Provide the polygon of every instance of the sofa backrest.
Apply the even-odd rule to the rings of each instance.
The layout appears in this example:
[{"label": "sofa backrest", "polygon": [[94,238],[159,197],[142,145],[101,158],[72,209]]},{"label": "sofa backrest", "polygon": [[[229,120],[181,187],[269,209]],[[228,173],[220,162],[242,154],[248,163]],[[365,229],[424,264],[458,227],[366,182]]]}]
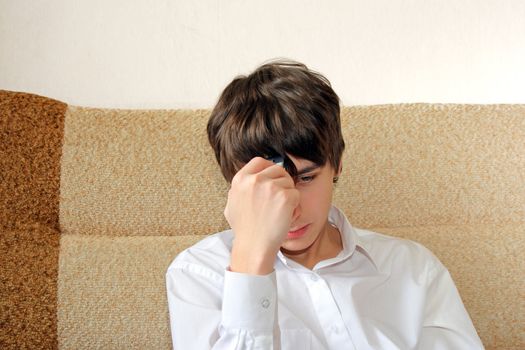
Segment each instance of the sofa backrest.
[{"label": "sofa backrest", "polygon": [[[342,109],[342,125],[346,148],[343,158],[343,172],[335,194],[335,203],[345,211],[356,227],[392,227],[522,222],[525,214],[523,176],[525,142],[522,137],[524,125],[523,106],[501,105],[480,106],[474,105],[405,104],[397,105],[346,107]],[[222,214],[228,186],[221,176],[205,134],[209,110],[117,110],[70,107],[66,114],[61,170],[60,224],[64,233],[127,235],[172,235],[207,234],[227,227]]]},{"label": "sofa backrest", "polygon": [[[11,302],[28,299],[26,305],[47,304],[46,310],[31,309],[33,331],[41,335],[41,342],[51,342],[61,348],[169,348],[170,342],[164,283],[165,269],[178,252],[206,235],[228,227],[222,215],[228,187],[221,176],[204,132],[210,110],[122,110],[75,107],[34,95],[0,91],[1,132],[0,165],[4,171],[0,191],[0,215],[4,243],[0,252],[11,269],[2,272],[10,289],[6,289],[6,325],[19,330],[18,337],[7,337],[5,343],[28,345],[27,316]],[[525,105],[477,105],[401,104],[392,105],[343,107],[341,116],[346,148],[343,159],[343,173],[335,190],[334,203],[346,213],[353,225],[419,241],[432,250],[449,269],[485,346],[489,349],[519,349],[525,344],[521,327],[524,320],[523,292],[525,211]],[[47,277],[38,279],[37,287],[28,282],[43,271]]]}]

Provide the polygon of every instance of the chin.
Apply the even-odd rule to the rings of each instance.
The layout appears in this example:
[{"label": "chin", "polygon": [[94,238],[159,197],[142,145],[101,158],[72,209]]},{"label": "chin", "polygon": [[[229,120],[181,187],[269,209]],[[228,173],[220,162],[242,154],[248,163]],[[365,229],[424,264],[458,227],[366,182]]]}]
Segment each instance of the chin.
[{"label": "chin", "polygon": [[286,239],[284,243],[282,244],[281,248],[288,252],[295,252],[299,253],[303,252],[307,250],[312,246],[315,241],[315,237],[311,237],[303,236],[303,237],[295,239]]}]

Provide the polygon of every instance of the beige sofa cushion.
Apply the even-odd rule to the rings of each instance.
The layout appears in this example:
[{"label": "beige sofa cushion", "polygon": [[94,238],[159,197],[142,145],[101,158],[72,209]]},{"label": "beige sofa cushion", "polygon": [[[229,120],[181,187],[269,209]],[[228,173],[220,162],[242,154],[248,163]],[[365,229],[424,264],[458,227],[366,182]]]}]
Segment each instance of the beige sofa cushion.
[{"label": "beige sofa cushion", "polygon": [[343,132],[347,147],[344,158],[344,170],[335,201],[350,217],[353,225],[365,227],[398,227],[422,225],[442,225],[490,222],[525,222],[525,105],[485,105],[402,104],[398,105],[368,106],[344,108],[342,119]]},{"label": "beige sofa cushion", "polygon": [[59,267],[60,277],[58,284],[58,343],[60,349],[169,349],[171,345],[165,288],[165,272],[173,257],[186,247],[199,241],[204,236],[144,236],[122,237],[67,234],[62,236]]},{"label": "beige sofa cushion", "polygon": [[70,107],[66,114],[62,163],[60,209],[60,222],[62,232],[70,234],[125,236],[146,235],[200,235],[210,233],[226,227],[222,212],[227,187],[215,163],[205,132],[209,111],[185,111],[163,110],[153,111],[97,109]]},{"label": "beige sofa cushion", "polygon": [[[343,159],[343,172],[335,196],[335,203],[346,212],[355,226],[370,228],[491,222],[523,222],[525,215],[525,156],[525,122],[523,106],[503,105],[486,106],[410,104],[343,108],[342,127],[347,146]],[[225,202],[227,187],[219,172],[206,138],[205,127],[210,111],[146,111],[110,110],[69,107],[66,117],[61,173],[60,222],[64,233],[122,235],[181,235],[210,233],[226,227],[222,212]]]}]

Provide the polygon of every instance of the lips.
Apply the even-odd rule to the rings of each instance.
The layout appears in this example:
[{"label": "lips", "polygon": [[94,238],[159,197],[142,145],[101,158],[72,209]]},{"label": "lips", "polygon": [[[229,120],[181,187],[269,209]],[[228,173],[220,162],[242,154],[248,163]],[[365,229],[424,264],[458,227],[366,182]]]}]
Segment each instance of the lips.
[{"label": "lips", "polygon": [[290,231],[288,232],[287,237],[289,239],[296,239],[302,237],[306,232],[309,226],[309,224],[306,225],[296,230]]}]

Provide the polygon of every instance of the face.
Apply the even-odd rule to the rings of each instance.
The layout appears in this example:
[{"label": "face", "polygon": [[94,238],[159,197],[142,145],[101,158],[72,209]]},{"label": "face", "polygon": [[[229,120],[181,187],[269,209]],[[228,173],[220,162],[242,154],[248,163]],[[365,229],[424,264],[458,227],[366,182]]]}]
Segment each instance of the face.
[{"label": "face", "polygon": [[294,163],[297,169],[296,187],[300,194],[300,202],[294,213],[294,217],[289,231],[287,237],[281,247],[288,251],[301,251],[309,249],[316,241],[318,237],[328,226],[328,214],[331,206],[333,189],[333,178],[338,175],[328,162],[324,166],[320,167],[311,161],[299,158],[288,156]]}]

